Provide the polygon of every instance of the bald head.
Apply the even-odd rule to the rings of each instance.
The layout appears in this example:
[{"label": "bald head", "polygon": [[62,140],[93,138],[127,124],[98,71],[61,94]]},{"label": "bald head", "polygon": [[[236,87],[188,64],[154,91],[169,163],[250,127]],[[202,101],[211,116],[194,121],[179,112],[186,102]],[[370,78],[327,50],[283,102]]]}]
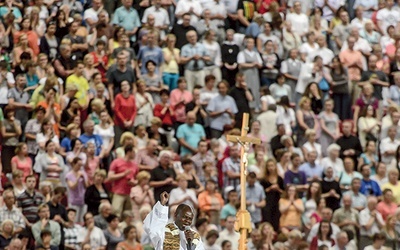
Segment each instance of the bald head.
[{"label": "bald head", "polygon": [[186,34],[186,37],[189,43],[193,45],[197,43],[197,35],[196,31],[190,30],[192,31],[188,31]]}]

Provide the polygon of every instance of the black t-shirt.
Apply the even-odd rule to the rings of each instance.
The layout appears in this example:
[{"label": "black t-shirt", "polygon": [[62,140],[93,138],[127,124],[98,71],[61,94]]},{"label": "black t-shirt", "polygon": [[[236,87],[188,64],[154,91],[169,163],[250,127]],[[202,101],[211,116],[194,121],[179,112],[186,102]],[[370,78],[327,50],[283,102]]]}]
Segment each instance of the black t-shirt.
[{"label": "black t-shirt", "polygon": [[[381,81],[385,82],[389,82],[389,80],[385,74],[381,71],[371,71],[367,70],[369,71],[363,71],[362,74],[361,78],[361,82],[368,81],[374,78],[378,78]],[[382,94],[382,86],[380,85],[373,84],[374,88],[374,94],[373,94],[378,100],[382,100],[383,99]]]},{"label": "black t-shirt", "polygon": [[[250,22],[253,20],[254,14],[256,10],[256,5],[254,1],[255,0],[240,0],[238,4],[238,10],[243,10],[243,14],[246,19]],[[242,27],[244,27],[243,24],[242,24],[239,22]]]},{"label": "black t-shirt", "polygon": [[135,74],[133,70],[129,65],[124,72],[120,71],[115,64],[107,71],[107,75],[108,83],[114,85],[114,96],[120,92],[121,83],[126,80],[127,81],[131,84],[132,83],[136,81]]},{"label": "black t-shirt", "polygon": [[[235,116],[235,120],[237,121],[241,121],[242,119],[243,113],[251,113],[249,102],[246,97],[246,93],[245,89],[234,86],[231,90],[229,94],[234,100],[235,100],[238,111]],[[249,88],[249,90],[251,94],[251,90]],[[241,126],[241,122],[239,125]]]},{"label": "black t-shirt", "polygon": [[[152,170],[151,173],[151,177],[150,182],[155,181],[163,181],[170,177],[174,179],[176,178],[176,174],[174,170],[174,169],[171,168],[165,169],[160,166],[158,166],[158,167]],[[154,198],[156,202],[160,201],[160,197],[161,193],[165,191],[169,193],[170,193],[173,188],[175,188],[175,186],[168,184],[169,185],[164,185],[160,187],[155,187],[154,190]]]},{"label": "black t-shirt", "polygon": [[[200,108],[196,115],[196,123],[197,123],[204,126],[205,124],[204,118],[201,115]],[[186,113],[195,109],[196,105],[196,103],[192,101],[193,102],[191,102],[187,104],[186,103],[185,109]],[[202,108],[205,112],[204,107],[202,107],[201,106],[201,110]]]},{"label": "black t-shirt", "polygon": [[185,27],[181,24],[175,24],[170,32],[176,36],[176,48],[181,49],[184,45],[188,43],[186,36],[186,34],[187,32],[192,30],[196,31],[196,29],[192,26],[190,25]]}]

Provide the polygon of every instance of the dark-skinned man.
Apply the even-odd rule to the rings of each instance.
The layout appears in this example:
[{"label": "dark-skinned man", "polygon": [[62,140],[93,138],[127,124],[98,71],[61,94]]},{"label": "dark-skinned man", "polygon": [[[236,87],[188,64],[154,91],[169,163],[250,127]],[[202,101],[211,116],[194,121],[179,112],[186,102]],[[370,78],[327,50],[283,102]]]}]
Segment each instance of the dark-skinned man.
[{"label": "dark-skinned man", "polygon": [[[166,191],[160,194],[160,201],[156,203],[151,212],[147,216],[144,221],[144,230],[149,236],[156,250],[167,249],[204,250],[204,246],[199,235],[196,231],[189,229],[193,222],[194,214],[191,207],[185,204],[180,204],[177,208],[174,215],[174,222],[168,224],[168,215],[169,209],[166,205],[168,204],[169,195]],[[188,239],[190,238],[191,246],[188,245]]]}]

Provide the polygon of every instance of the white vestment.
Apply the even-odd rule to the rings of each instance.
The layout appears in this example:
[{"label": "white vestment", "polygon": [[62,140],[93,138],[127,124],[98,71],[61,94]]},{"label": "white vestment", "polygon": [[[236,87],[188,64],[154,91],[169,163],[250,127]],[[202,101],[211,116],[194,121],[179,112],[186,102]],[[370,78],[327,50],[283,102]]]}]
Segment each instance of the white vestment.
[{"label": "white vestment", "polygon": [[[167,206],[163,206],[160,202],[157,202],[153,208],[153,209],[147,216],[144,221],[144,231],[148,234],[155,249],[156,250],[164,250],[163,247],[165,235],[166,226],[168,223],[168,212],[169,210]],[[187,250],[187,241],[184,232],[178,229],[180,238],[180,250]],[[194,239],[192,250],[203,250],[205,249],[201,239],[197,243]]]}]

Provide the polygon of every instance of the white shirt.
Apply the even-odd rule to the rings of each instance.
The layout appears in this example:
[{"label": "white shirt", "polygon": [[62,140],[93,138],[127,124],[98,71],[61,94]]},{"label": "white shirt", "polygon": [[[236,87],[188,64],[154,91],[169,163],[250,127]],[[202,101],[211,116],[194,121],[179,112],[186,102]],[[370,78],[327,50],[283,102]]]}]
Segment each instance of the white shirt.
[{"label": "white shirt", "polygon": [[[325,0],[315,0],[314,2],[315,6],[317,6],[323,8],[323,18],[324,18],[329,21],[333,18],[335,13],[333,13],[331,9],[327,6],[325,4]],[[335,9],[339,9],[339,7],[344,5],[345,1],[343,0],[328,0],[329,5]]]},{"label": "white shirt", "polygon": [[244,53],[248,54],[250,57],[254,57],[255,54],[257,58],[257,62],[260,64],[264,63],[263,62],[261,58],[259,53],[255,51],[250,51],[246,49],[240,52],[239,53],[237,57],[237,62],[240,63],[244,63],[246,62]]},{"label": "white shirt", "polygon": [[102,139],[103,140],[103,144],[102,147],[107,149],[109,147],[110,143],[110,141],[115,135],[113,126],[109,126],[108,128],[104,129],[103,129],[99,124],[94,126],[94,134],[95,134],[99,135]]},{"label": "white shirt", "polygon": [[303,94],[306,88],[306,87],[312,80],[313,79],[312,72],[314,65],[313,63],[303,63],[301,67],[301,71],[299,76],[295,91],[298,93]]},{"label": "white shirt", "polygon": [[313,51],[312,53],[308,55],[308,59],[309,61],[313,61],[316,56],[318,56],[322,57],[323,63],[325,65],[329,65],[332,61],[335,55],[334,55],[333,51],[326,47],[324,47]]},{"label": "white shirt", "polygon": [[277,127],[276,125],[277,115],[275,112],[271,111],[267,111],[262,113],[257,116],[257,120],[260,121],[261,125],[260,129],[260,133],[265,136],[267,140],[266,142],[269,143],[271,138],[277,135]]},{"label": "white shirt", "polygon": [[388,8],[385,8],[380,10],[377,13],[377,20],[381,22],[381,26],[380,27],[382,32],[386,34],[387,32],[386,30],[388,26],[393,25],[395,28],[400,20],[400,14],[398,10],[394,8],[393,8],[389,10]]},{"label": "white shirt", "polygon": [[[90,234],[90,242],[91,250],[96,250],[100,248],[100,247],[104,247],[107,245],[107,241],[102,230],[99,228],[95,226]],[[83,232],[79,235],[80,237],[78,240],[78,241],[83,242],[83,241],[86,236],[88,232],[87,228],[84,228],[80,231]]]},{"label": "white shirt", "polygon": [[204,41],[202,43],[207,51],[210,57],[214,64],[215,65],[219,67],[222,65],[221,54],[221,50],[220,45],[216,42],[215,41],[210,44],[208,42]]},{"label": "white shirt", "polygon": [[334,171],[334,176],[339,177],[340,173],[345,170],[344,169],[343,160],[339,158],[338,157],[334,163],[329,157],[326,157],[321,160],[321,164],[320,165],[325,169],[329,167],[332,167]]},{"label": "white shirt", "polygon": [[[197,15],[191,14],[191,19],[190,23],[193,27],[199,20],[200,19],[196,16],[200,16],[201,15],[203,10],[199,1],[191,0],[180,0],[177,4],[175,12],[175,15],[189,12],[191,7],[192,9],[193,7],[193,12],[195,12],[196,14]],[[179,18],[177,23],[180,24],[182,24],[182,18]]]},{"label": "white shirt", "polygon": [[400,141],[396,139],[393,141],[388,137],[387,137],[381,140],[380,148],[380,152],[382,157],[382,162],[384,162],[386,164],[390,164],[392,160],[395,156],[385,156],[384,153],[388,151],[396,151],[398,146],[400,145]]},{"label": "white shirt", "polygon": [[239,0],[221,0],[221,2],[223,2],[226,7],[227,12],[231,14],[236,13],[237,13],[237,9]]},{"label": "white shirt", "polygon": [[232,248],[230,248],[234,250],[238,249],[239,245],[238,243],[240,238],[240,234],[237,232],[230,233],[227,229],[225,229],[219,233],[219,238],[218,238],[216,243],[219,245],[225,240],[227,240],[231,242],[232,246]]},{"label": "white shirt", "polygon": [[309,20],[307,15],[303,13],[298,14],[296,13],[290,13],[289,15],[288,13],[286,20],[291,22],[293,32],[296,33],[301,36],[308,32],[309,28]]},{"label": "white shirt", "polygon": [[155,18],[155,26],[163,26],[167,25],[167,27],[170,23],[169,16],[167,10],[161,7],[157,9],[154,5],[150,7],[145,9],[142,19],[142,23],[144,24],[147,23],[147,19],[149,14],[152,14]]},{"label": "white shirt", "polygon": [[[312,46],[307,42],[303,43],[300,47],[299,52],[303,54],[309,55],[312,54],[319,49],[319,45],[316,43],[314,43],[314,47],[310,47]],[[314,60],[310,60],[311,63]]]},{"label": "white shirt", "polygon": [[[354,50],[357,50],[363,53],[368,53],[372,51],[372,49],[369,43],[366,39],[359,37],[357,41],[355,42],[354,46]],[[348,45],[347,41],[345,41],[342,46],[341,51],[348,49]]]},{"label": "white shirt", "polygon": [[84,20],[91,19],[93,22],[97,23],[98,21],[98,15],[100,11],[99,11],[100,9],[97,11],[92,8],[87,9],[84,13]]},{"label": "white shirt", "polygon": [[368,18],[364,18],[361,20],[357,18],[355,18],[350,22],[351,26],[356,27],[361,30],[365,28],[365,24],[369,21],[370,21],[372,20]]},{"label": "white shirt", "polygon": [[371,218],[370,211],[368,208],[366,208],[362,210],[359,215],[359,222],[361,227],[360,230],[360,235],[363,236],[372,236],[376,233],[379,233],[380,231],[377,220],[378,222],[379,220],[379,224],[383,225],[385,223],[381,214],[376,210],[375,211],[376,215],[376,219],[369,230],[366,230],[365,227],[368,223],[369,219]]},{"label": "white shirt", "polygon": [[[211,15],[215,15],[219,14],[225,17],[226,19],[227,15],[227,10],[225,4],[222,2],[216,3],[218,2],[213,1],[211,7],[210,5],[210,9]],[[212,22],[216,24],[217,28],[219,26],[223,26],[224,24],[224,20],[217,19],[213,19]]]},{"label": "white shirt", "polygon": [[[378,9],[378,0],[356,0],[353,7],[355,9],[359,6],[361,6],[365,8],[363,9],[367,9],[373,8]],[[364,10],[363,15],[364,18],[371,18],[373,11],[366,11]]]},{"label": "white shirt", "polygon": [[195,203],[189,200],[184,201],[183,204],[186,204],[192,207],[194,207],[198,204],[197,199],[197,197],[195,191],[192,189],[186,189],[186,191],[183,190],[179,187],[172,189],[170,193],[169,204],[172,204],[182,199],[186,196],[190,197]]},{"label": "white shirt", "polygon": [[[169,209],[167,206],[163,206],[160,202],[157,202],[153,208],[153,209],[146,217],[144,221],[144,225],[143,225],[145,232],[149,235],[150,239],[156,250],[164,250],[163,245],[165,237],[165,228],[168,223],[168,215]],[[180,250],[187,250],[187,243],[184,231],[179,230],[180,240]],[[195,250],[203,250],[205,249],[201,239],[197,244]],[[196,244],[194,240],[192,244]]]}]

